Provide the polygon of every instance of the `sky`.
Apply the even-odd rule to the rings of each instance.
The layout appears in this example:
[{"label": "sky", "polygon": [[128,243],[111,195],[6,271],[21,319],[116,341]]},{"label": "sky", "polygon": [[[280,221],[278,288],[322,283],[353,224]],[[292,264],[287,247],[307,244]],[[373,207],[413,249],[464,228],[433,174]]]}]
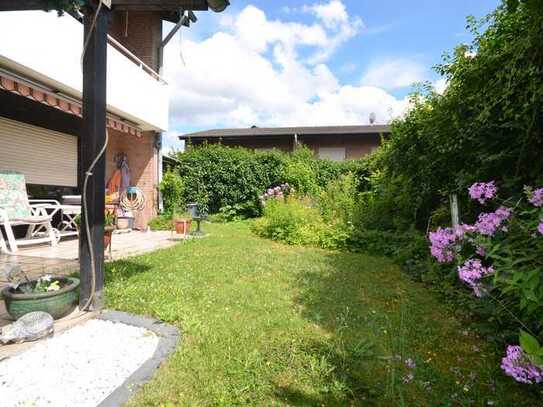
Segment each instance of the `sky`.
[{"label": "sky", "polygon": [[[180,134],[215,128],[283,126],[368,124],[370,113],[375,113],[377,123],[386,123],[405,112],[408,107],[408,96],[416,82],[430,81],[440,93],[447,83],[431,68],[441,62],[444,53],[452,51],[456,45],[472,41],[466,27],[466,16],[482,17],[498,6],[499,0],[233,0],[230,5],[224,13],[197,12],[198,21],[189,28],[184,27],[167,46],[165,54],[165,76],[170,85],[170,110],[169,131],[165,134],[164,145],[166,151],[183,149],[182,143],[176,138]],[[166,23],[165,32],[172,26]]]}]

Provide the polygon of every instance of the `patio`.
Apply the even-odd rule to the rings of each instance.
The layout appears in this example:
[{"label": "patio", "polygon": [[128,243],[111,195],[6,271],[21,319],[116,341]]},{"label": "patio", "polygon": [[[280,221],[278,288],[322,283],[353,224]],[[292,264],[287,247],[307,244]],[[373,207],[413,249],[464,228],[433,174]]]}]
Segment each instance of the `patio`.
[{"label": "patio", "polygon": [[[79,270],[78,255],[78,239],[63,240],[56,246],[42,245],[23,248],[15,255],[0,254],[0,271],[6,264],[13,263],[19,264],[24,272],[32,279],[48,274],[63,275],[69,275]],[[106,253],[106,261],[117,260],[154,251],[160,249],[171,247],[183,239],[169,231],[156,231],[148,232],[132,231],[128,233],[114,233],[112,240],[111,258]],[[12,322],[6,314],[3,302],[0,302],[0,327]],[[4,275],[0,274],[0,288],[7,284]]]}]

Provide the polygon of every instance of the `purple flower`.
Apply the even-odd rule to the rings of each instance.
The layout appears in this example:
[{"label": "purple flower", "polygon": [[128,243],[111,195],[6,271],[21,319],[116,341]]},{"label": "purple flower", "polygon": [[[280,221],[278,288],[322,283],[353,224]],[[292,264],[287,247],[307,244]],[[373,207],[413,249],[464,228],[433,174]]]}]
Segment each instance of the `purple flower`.
[{"label": "purple flower", "polygon": [[543,206],[543,188],[539,188],[535,190],[534,190],[529,198],[529,202],[535,206],[538,207]]},{"label": "purple flower", "polygon": [[537,229],[540,234],[543,235],[543,219],[541,219],[538,225]]},{"label": "purple flower", "polygon": [[483,266],[480,260],[476,259],[471,259],[466,261],[463,265],[459,266],[458,269],[459,278],[466,283],[472,288],[474,292],[477,297],[481,297],[483,293],[482,288],[480,281],[484,276],[494,273],[492,266],[486,267]]},{"label": "purple flower", "polygon": [[501,225],[511,217],[512,210],[509,208],[501,206],[495,212],[487,213],[481,213],[478,218],[477,222],[475,223],[475,227],[478,232],[483,235],[492,236],[499,229],[506,231],[506,227]]},{"label": "purple flower", "polygon": [[520,346],[515,346],[509,345],[506,352],[506,356],[502,358],[501,367],[505,374],[512,377],[519,382],[528,384],[539,383],[543,380],[543,366],[539,366],[532,364]]},{"label": "purple flower", "polygon": [[416,365],[414,361],[410,358],[409,358],[405,360],[405,364],[408,369],[412,369],[416,368]]},{"label": "purple flower", "polygon": [[429,239],[431,243],[430,249],[432,256],[436,258],[438,262],[443,263],[450,262],[454,259],[455,255],[455,251],[454,244],[457,238],[456,233],[450,228],[443,228],[439,227],[435,232],[430,232]]},{"label": "purple flower", "polygon": [[485,183],[481,182],[475,183],[468,189],[470,197],[477,200],[483,205],[487,200],[491,199],[495,196],[497,192],[497,188],[494,181],[489,181],[491,182]]}]

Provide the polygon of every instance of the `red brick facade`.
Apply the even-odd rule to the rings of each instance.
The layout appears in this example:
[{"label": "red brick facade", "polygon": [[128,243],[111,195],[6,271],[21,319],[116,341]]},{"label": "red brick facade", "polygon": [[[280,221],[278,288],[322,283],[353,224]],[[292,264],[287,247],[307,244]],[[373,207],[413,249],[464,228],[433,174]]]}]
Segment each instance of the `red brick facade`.
[{"label": "red brick facade", "polygon": [[162,39],[162,20],[159,12],[131,11],[129,12],[118,12],[114,14],[110,27],[109,32],[112,36],[146,64],[153,69],[158,70],[159,58],[159,49]]},{"label": "red brick facade", "polygon": [[155,132],[143,132],[141,139],[115,130],[109,130],[109,141],[106,153],[106,180],[109,180],[115,168],[114,159],[115,155],[119,153],[125,153],[128,157],[128,164],[130,169],[132,185],[141,189],[145,195],[146,199],[145,209],[136,214],[135,228],[145,230],[149,221],[157,214],[158,186],[158,158],[155,146]]},{"label": "red brick facade", "polygon": [[[131,173],[132,185],[141,189],[146,196],[146,205],[144,210],[136,215],[135,227],[139,229],[145,229],[148,223],[157,213],[158,191],[158,157],[155,145],[156,132],[143,132],[142,138],[138,138],[121,132],[109,130],[110,139],[107,152],[106,176],[108,180],[114,169],[113,157],[118,153],[122,152],[127,154]],[[159,47],[162,40],[162,18],[160,12],[145,11],[115,12],[108,32],[132,53],[157,72],[159,68]]]}]

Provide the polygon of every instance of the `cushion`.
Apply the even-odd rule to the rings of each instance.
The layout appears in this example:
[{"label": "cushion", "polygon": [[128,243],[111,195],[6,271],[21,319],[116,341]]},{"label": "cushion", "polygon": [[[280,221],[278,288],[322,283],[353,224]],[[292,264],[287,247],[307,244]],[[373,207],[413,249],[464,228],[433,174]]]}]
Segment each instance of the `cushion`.
[{"label": "cushion", "polygon": [[24,174],[14,171],[0,170],[0,207],[5,207],[9,219],[23,218],[27,218],[32,216],[27,194]]}]

